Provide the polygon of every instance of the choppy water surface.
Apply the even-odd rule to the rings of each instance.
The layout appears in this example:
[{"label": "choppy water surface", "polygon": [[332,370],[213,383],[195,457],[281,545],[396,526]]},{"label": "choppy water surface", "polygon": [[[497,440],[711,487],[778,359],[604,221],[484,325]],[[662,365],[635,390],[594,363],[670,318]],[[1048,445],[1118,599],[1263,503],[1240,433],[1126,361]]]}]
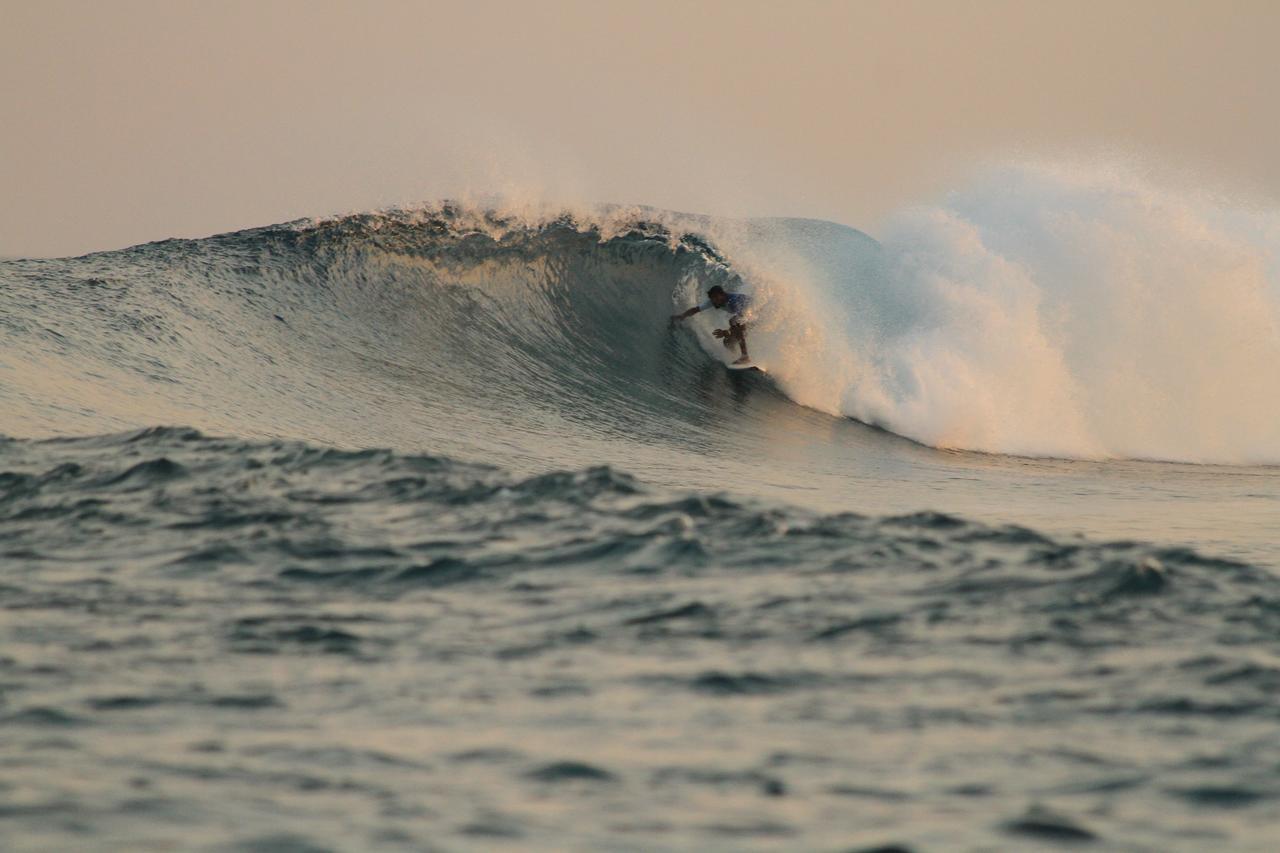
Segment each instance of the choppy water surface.
[{"label": "choppy water surface", "polygon": [[[78,258],[0,262],[0,601],[0,848],[16,850],[966,849],[1273,850],[1280,819],[1280,467],[1273,354],[1280,353],[1274,230],[1263,220],[1059,175],[1025,175],[903,219],[880,243],[843,226],[800,220],[729,222],[643,210],[526,217],[450,206],[293,224]],[[713,282],[754,294],[753,352],[769,376],[728,373],[706,317],[669,332],[666,319]]]},{"label": "choppy water surface", "polygon": [[1280,741],[1276,740],[1280,584],[1269,572],[1179,549],[1047,537],[1021,527],[989,527],[934,513],[884,518],[809,513],[725,496],[696,496],[649,488],[607,467],[522,478],[441,458],[206,438],[190,430],[156,430],[105,438],[5,445],[2,502],[6,780],[3,832],[8,849],[238,845],[238,849],[489,849],[503,844],[550,849],[835,849],[893,842],[929,850],[1094,840],[1119,848],[1264,847],[1280,817]]}]

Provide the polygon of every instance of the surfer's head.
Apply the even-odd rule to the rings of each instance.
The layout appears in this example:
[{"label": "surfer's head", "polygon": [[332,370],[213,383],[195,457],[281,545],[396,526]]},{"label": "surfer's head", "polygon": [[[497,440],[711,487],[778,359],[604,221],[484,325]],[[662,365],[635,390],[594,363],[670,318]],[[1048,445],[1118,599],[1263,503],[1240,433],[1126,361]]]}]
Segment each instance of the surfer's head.
[{"label": "surfer's head", "polygon": [[707,292],[708,298],[715,307],[720,308],[727,302],[728,294],[721,285],[714,285]]}]

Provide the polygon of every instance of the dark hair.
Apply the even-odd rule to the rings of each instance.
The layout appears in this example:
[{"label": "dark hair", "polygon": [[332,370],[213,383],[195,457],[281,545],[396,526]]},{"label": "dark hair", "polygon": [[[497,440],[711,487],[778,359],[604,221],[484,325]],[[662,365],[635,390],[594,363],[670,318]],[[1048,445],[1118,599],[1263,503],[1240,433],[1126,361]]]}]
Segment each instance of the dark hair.
[{"label": "dark hair", "polygon": [[709,296],[726,293],[723,287],[719,285],[713,285],[707,292]]}]

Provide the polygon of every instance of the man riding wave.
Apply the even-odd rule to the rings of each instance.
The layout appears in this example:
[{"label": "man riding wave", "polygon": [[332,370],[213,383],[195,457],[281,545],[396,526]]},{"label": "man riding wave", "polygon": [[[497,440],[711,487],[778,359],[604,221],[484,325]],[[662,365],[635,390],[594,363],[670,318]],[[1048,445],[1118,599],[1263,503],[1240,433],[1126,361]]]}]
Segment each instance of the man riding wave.
[{"label": "man riding wave", "polygon": [[672,326],[704,310],[718,309],[725,310],[730,316],[727,329],[714,329],[713,335],[722,340],[726,348],[731,348],[735,343],[740,347],[741,357],[732,363],[739,365],[748,364],[750,360],[745,337],[746,324],[744,315],[751,302],[750,296],[740,293],[729,293],[721,285],[714,285],[707,292],[708,300],[679,314],[672,315],[671,322]]}]

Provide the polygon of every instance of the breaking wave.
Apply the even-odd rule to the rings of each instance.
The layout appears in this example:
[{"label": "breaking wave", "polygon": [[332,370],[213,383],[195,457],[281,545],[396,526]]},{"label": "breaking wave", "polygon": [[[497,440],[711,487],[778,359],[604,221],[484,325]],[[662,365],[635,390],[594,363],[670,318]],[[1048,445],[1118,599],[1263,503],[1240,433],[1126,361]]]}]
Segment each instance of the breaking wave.
[{"label": "breaking wave", "polygon": [[[872,424],[930,446],[1014,455],[1252,463],[1280,462],[1280,312],[1280,218],[1158,189],[1115,172],[1020,166],[995,172],[937,205],[905,212],[889,224],[881,242],[831,222],[789,219],[730,221],[636,208],[534,213],[451,204],[274,226],[199,240],[174,240],[75,259],[13,261],[0,264],[8,344],[0,431],[14,435],[80,434],[174,422],[241,435],[285,435],[347,444],[404,446],[405,424],[413,424],[418,445],[461,454],[468,446],[499,453],[513,427],[562,437],[566,421],[601,436],[625,436],[658,445],[721,415],[705,404],[727,354],[709,335],[716,318],[695,317],[688,332],[669,334],[666,320],[714,282],[754,294],[752,350],[773,380],[744,379],[811,409]],[[556,464],[593,464],[589,453],[566,457]]]}]

